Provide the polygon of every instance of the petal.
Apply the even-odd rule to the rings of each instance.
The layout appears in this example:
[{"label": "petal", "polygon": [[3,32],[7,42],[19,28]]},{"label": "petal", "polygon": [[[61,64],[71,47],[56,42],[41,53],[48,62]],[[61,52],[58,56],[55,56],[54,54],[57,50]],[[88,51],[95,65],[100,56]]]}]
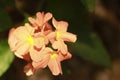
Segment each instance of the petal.
[{"label": "petal", "polygon": [[35,23],[37,23],[35,19],[31,17],[28,18],[28,19],[30,22],[34,27],[39,26]]},{"label": "petal", "polygon": [[41,60],[42,60],[42,56],[44,55],[40,54],[40,51],[38,51],[33,48],[31,48],[30,51],[30,56],[33,61],[37,62]]},{"label": "petal", "polygon": [[64,32],[66,32],[68,27],[68,23],[64,21],[56,21],[54,17],[52,20],[52,22],[53,24],[56,29],[56,30]]},{"label": "petal", "polygon": [[59,41],[55,41],[52,45],[52,46],[54,49],[58,49],[58,51],[61,51],[65,56],[68,51],[67,46],[62,40],[57,40]]},{"label": "petal", "polygon": [[34,24],[35,23],[35,19],[31,17],[28,17],[28,19],[30,22],[30,23]]},{"label": "petal", "polygon": [[64,41],[75,42],[77,39],[76,35],[72,34],[73,33],[64,32],[62,34],[61,32],[61,37]]},{"label": "petal", "polygon": [[24,68],[24,72],[25,72],[27,76],[30,76],[34,74],[32,73],[34,73],[32,64],[27,64]]},{"label": "petal", "polygon": [[49,13],[46,13],[44,17],[44,21],[43,22],[45,23],[51,19],[52,17],[52,13],[48,12]]},{"label": "petal", "polygon": [[41,47],[45,46],[45,42],[44,39],[41,38],[43,37],[38,37],[40,38],[34,38],[34,46],[36,46],[38,48],[43,48]]},{"label": "petal", "polygon": [[32,64],[35,69],[45,68],[47,65],[49,61],[50,57],[48,56],[46,57],[44,57],[41,61],[37,62],[34,62],[33,60]]},{"label": "petal", "polygon": [[16,56],[20,58],[25,58],[23,56],[27,54],[29,50],[30,46],[28,43],[23,43],[25,42],[17,44],[17,47],[14,53],[15,53]]},{"label": "petal", "polygon": [[33,34],[35,30],[30,24],[26,23],[25,22],[25,26],[27,30],[30,34]]},{"label": "petal", "polygon": [[30,35],[27,29],[25,28],[27,27],[22,26],[15,29],[17,30],[14,31],[14,35],[19,39],[21,40],[25,40],[27,36],[29,36]]},{"label": "petal", "polygon": [[43,24],[44,13],[38,12],[36,14],[36,21],[39,26],[42,26]]},{"label": "petal", "polygon": [[14,32],[15,29],[13,28],[9,31],[8,42],[9,46],[12,52],[13,50],[14,52],[14,49],[18,41],[19,40],[15,37]]},{"label": "petal", "polygon": [[63,55],[60,51],[59,53],[59,57],[60,61],[67,60],[65,59],[70,59],[72,56],[69,52],[65,55]]},{"label": "petal", "polygon": [[54,49],[58,49],[59,47],[60,46],[58,41],[55,41],[52,45],[52,46]]},{"label": "petal", "polygon": [[31,58],[34,62],[38,62],[44,60],[45,58],[45,60],[49,57],[49,53],[53,51],[49,48],[42,49],[41,51],[38,51],[33,48],[30,50],[30,54]]},{"label": "petal", "polygon": [[52,32],[48,34],[47,37],[49,40],[50,40],[56,37],[56,33],[54,32]]},{"label": "petal", "polygon": [[53,75],[57,75],[62,74],[62,72],[61,65],[59,59],[56,59],[59,57],[50,59],[49,64],[48,62],[48,66],[51,71]]}]

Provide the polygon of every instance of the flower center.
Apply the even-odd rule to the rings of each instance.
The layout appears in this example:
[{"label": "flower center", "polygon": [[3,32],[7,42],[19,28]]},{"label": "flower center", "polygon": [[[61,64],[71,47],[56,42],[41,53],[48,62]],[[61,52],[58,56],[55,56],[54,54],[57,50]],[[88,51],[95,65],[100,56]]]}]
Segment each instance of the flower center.
[{"label": "flower center", "polygon": [[59,55],[56,53],[52,53],[50,57],[52,58],[52,59],[57,57]]},{"label": "flower center", "polygon": [[30,45],[34,45],[34,39],[30,36],[29,35],[27,39],[30,44]]},{"label": "flower center", "polygon": [[56,37],[58,40],[61,36],[61,35],[59,31],[57,31],[56,33]]}]

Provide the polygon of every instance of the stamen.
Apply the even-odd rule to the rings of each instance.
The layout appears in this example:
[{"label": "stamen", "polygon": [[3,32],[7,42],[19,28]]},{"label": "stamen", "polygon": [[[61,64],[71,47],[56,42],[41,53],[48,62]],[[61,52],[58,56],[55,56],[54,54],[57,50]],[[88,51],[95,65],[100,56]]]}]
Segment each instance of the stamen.
[{"label": "stamen", "polygon": [[29,35],[27,39],[30,44],[30,45],[34,45],[34,41],[32,37],[30,36]]},{"label": "stamen", "polygon": [[52,53],[51,56],[52,59],[57,57],[59,55],[56,53]]},{"label": "stamen", "polygon": [[59,31],[57,31],[56,33],[56,37],[58,40],[61,36],[61,35]]}]

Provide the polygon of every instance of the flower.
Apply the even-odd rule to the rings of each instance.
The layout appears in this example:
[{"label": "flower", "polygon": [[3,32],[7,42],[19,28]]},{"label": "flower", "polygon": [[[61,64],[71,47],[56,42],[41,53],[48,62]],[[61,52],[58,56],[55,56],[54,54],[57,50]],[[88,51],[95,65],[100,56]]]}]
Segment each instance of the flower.
[{"label": "flower", "polygon": [[48,35],[51,40],[51,38],[55,40],[52,40],[52,46],[54,49],[58,49],[60,51],[64,54],[66,54],[68,52],[67,45],[63,42],[66,41],[71,42],[75,42],[77,38],[75,37],[77,36],[71,33],[67,32],[68,24],[67,22],[63,21],[56,21],[54,17],[52,20],[53,25],[56,29],[55,32],[52,32]]},{"label": "flower", "polygon": [[[36,15],[36,19],[35,19],[31,17],[28,18],[28,19],[33,26],[38,28],[38,26],[41,30],[43,26],[49,23],[46,23],[52,18],[52,14],[48,12],[49,13],[44,14],[44,12],[40,13],[42,12],[37,12]],[[49,26],[48,27],[49,29]]]},{"label": "flower", "polygon": [[[58,21],[53,18],[52,17],[52,14],[48,12],[49,13],[44,14],[44,12],[38,12],[35,19],[31,17],[28,18],[30,22],[30,24],[26,23],[25,24],[24,26],[20,26],[17,28],[12,28],[9,33],[8,42],[8,43],[10,47],[11,51],[13,51],[16,56],[20,58],[28,61],[29,62],[24,68],[24,72],[25,72],[27,76],[33,75],[35,71],[35,70],[40,69],[46,68],[48,66],[53,75],[57,75],[62,74],[61,61],[68,59],[69,59],[73,56],[68,52],[67,44],[66,46],[65,41],[70,42],[75,42],[77,38],[75,37],[77,36],[71,33],[67,32],[68,24],[67,22],[63,21]],[[52,18],[52,22],[52,23],[56,30],[54,32],[52,29],[52,25],[49,24],[48,21]]]},{"label": "flower", "polygon": [[36,33],[34,33],[35,41],[35,46],[36,44],[35,48],[38,49],[36,48],[41,49],[43,47],[45,47],[49,42],[47,35],[51,32],[49,30],[45,31],[45,26],[42,27],[44,28],[40,29],[42,30]]},{"label": "flower", "polygon": [[[68,51],[67,55],[63,55],[61,52],[53,51],[52,49],[48,48],[47,48],[45,49],[41,52],[41,54],[38,53],[38,55],[36,55],[36,58],[34,55],[34,59],[32,63],[34,69],[40,69],[45,68],[48,64],[48,66],[51,71],[53,75],[57,75],[62,74],[61,63],[61,61],[68,59],[70,59],[72,56]],[[39,58],[38,56],[39,55]]]},{"label": "flower", "polygon": [[48,44],[48,40],[47,36],[51,31],[52,33],[52,26],[47,22],[52,18],[52,14],[49,12],[45,14],[43,13],[45,12],[40,13],[42,12],[37,12],[36,14],[36,18],[35,19],[31,17],[28,18],[28,19],[32,25],[32,27],[36,28],[35,29],[34,34],[35,40],[35,44],[36,46],[35,47],[40,49],[42,47]]},{"label": "flower", "polygon": [[69,59],[73,56],[68,52],[66,55],[62,55],[64,54],[60,52],[52,52],[50,56],[50,59],[48,63],[48,67],[49,67],[53,75],[57,75],[62,74],[61,63],[61,61],[68,59]]},{"label": "flower", "polygon": [[34,31],[34,30],[30,25],[26,23],[25,26],[21,26],[15,29],[13,27],[10,31],[10,33],[8,39],[8,43],[10,47],[11,51],[13,51],[17,57],[22,58],[24,58],[25,54],[26,56],[27,54],[28,53],[30,48],[34,45],[34,40],[32,36]]}]

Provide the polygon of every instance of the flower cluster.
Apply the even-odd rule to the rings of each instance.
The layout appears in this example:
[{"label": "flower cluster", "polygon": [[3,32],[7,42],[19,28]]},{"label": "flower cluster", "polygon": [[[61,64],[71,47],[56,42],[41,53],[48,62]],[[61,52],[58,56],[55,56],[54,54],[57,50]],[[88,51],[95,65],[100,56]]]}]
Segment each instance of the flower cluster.
[{"label": "flower cluster", "polygon": [[[25,23],[25,25],[24,26],[20,26],[16,28],[12,28],[9,33],[8,42],[8,43],[10,47],[11,51],[13,51],[16,56],[29,62],[26,66],[25,65],[24,71],[28,76],[34,74],[35,70],[40,69],[42,69],[48,66],[51,71],[53,75],[57,75],[62,74],[61,64],[60,62],[67,59],[69,59],[73,56],[69,53],[66,43],[65,45],[65,41],[71,42],[75,42],[77,38],[75,37],[77,36],[71,33],[67,32],[68,24],[67,22],[63,21],[58,21],[54,18],[52,14],[48,12],[49,13],[44,14],[44,12],[39,12],[36,14],[36,18],[29,17],[28,19],[30,23]],[[52,18],[52,25],[49,22]],[[52,27],[52,26],[54,27],[54,31]]]}]

